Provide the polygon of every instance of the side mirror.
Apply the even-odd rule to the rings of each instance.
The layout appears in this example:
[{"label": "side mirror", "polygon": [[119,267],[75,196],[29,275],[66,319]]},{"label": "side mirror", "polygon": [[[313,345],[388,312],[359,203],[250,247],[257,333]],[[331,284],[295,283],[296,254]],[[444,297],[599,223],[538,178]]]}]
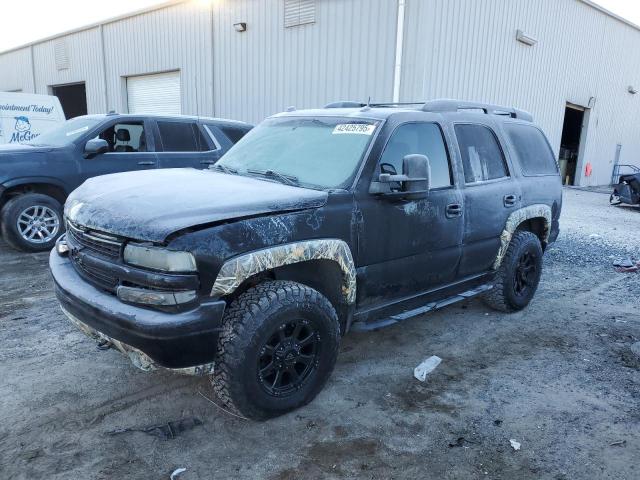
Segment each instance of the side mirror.
[{"label": "side mirror", "polygon": [[85,144],[84,153],[84,158],[88,159],[96,156],[100,154],[108,152],[109,146],[106,140],[102,139],[91,139]]},{"label": "side mirror", "polygon": [[[403,175],[384,173],[380,174],[377,182],[372,182],[370,193],[398,196],[427,195],[430,189],[431,172],[429,159],[425,155],[417,154],[411,154],[403,157]],[[398,182],[402,185],[400,191],[391,191],[389,184],[393,182]]]}]

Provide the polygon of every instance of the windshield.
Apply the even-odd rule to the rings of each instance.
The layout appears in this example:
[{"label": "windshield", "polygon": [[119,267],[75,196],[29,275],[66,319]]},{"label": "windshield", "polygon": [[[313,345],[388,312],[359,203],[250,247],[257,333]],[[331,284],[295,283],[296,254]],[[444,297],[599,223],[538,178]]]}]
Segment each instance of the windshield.
[{"label": "windshield", "polygon": [[223,156],[216,166],[221,170],[240,174],[259,175],[281,182],[322,189],[333,188],[345,188],[350,185],[378,124],[374,121],[346,118],[314,118],[285,117],[268,119],[252,130]]},{"label": "windshield", "polygon": [[80,136],[90,130],[103,120],[97,118],[77,117],[64,122],[59,126],[43,133],[27,143],[33,145],[62,146],[70,143]]}]

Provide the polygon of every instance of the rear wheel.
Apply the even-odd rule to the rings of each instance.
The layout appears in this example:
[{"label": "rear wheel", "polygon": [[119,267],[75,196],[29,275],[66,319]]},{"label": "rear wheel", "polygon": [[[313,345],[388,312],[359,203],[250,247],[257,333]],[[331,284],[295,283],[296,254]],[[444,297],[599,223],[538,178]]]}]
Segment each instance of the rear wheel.
[{"label": "rear wheel", "polygon": [[0,219],[2,235],[6,242],[15,249],[30,252],[35,252],[49,250],[53,247],[57,239],[64,231],[62,208],[61,204],[55,199],[46,195],[34,193],[29,193],[14,197],[6,203],[2,210]]},{"label": "rear wheel", "polygon": [[542,271],[542,259],[543,253],[540,241],[536,235],[528,231],[516,231],[512,237],[511,241],[497,273],[494,288],[484,296],[485,302],[494,309],[506,312],[513,312],[523,309],[529,304],[537,289]]},{"label": "rear wheel", "polygon": [[340,329],[336,312],[330,302],[316,290],[295,282],[283,281],[269,281],[253,287],[238,297],[228,309],[223,320],[223,330],[219,340],[216,364],[212,380],[215,392],[226,408],[243,416],[254,419],[265,419],[278,416],[308,403],[319,393],[333,370],[337,356],[340,338]]}]

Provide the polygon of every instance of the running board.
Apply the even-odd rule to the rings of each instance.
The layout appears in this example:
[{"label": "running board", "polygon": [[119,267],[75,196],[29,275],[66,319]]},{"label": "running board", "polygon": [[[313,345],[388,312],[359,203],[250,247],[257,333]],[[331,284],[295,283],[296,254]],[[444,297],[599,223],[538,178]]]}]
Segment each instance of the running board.
[{"label": "running board", "polygon": [[372,322],[355,322],[351,327],[351,331],[357,331],[361,332],[374,330],[389,326],[404,320],[428,313],[478,295],[490,290],[493,288],[493,284],[486,284],[447,298],[437,302],[431,302],[417,308],[410,310],[382,319]]}]

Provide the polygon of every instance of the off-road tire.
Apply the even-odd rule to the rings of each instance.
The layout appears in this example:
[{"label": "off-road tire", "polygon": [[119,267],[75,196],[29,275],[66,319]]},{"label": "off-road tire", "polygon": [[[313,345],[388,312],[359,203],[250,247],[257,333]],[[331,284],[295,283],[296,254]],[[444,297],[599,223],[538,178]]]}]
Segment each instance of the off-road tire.
[{"label": "off-road tire", "polygon": [[[4,205],[0,214],[0,229],[3,238],[9,246],[17,250],[28,252],[37,252],[51,250],[59,236],[64,233],[63,212],[61,204],[55,199],[47,195],[35,193],[27,193],[15,197],[10,200]],[[43,206],[48,208],[57,214],[59,222],[59,226],[57,234],[49,241],[42,243],[36,243],[30,242],[23,238],[18,230],[17,225],[18,216],[27,208],[31,206]]]},{"label": "off-road tire", "polygon": [[[234,300],[225,313],[217,350],[217,358],[212,379],[214,391],[225,409],[244,417],[256,420],[263,420],[278,416],[307,404],[320,392],[333,370],[338,353],[340,338],[340,327],[336,312],[329,300],[314,289],[293,281],[267,281],[249,289]],[[299,386],[285,396],[276,396],[266,391],[264,379],[259,376],[260,362],[264,355],[265,342],[279,333],[283,324],[298,318],[312,325],[317,335],[314,340],[319,346],[313,363],[314,369]]]},{"label": "off-road tire", "polygon": [[[506,312],[515,312],[523,309],[529,304],[535,293],[541,276],[543,252],[540,241],[536,235],[531,232],[518,230],[513,235],[506,253],[496,275],[494,287],[485,294],[483,298],[486,304],[499,311]],[[531,286],[521,294],[517,294],[516,279],[520,261],[526,253],[534,257],[535,271],[531,279]]]}]

